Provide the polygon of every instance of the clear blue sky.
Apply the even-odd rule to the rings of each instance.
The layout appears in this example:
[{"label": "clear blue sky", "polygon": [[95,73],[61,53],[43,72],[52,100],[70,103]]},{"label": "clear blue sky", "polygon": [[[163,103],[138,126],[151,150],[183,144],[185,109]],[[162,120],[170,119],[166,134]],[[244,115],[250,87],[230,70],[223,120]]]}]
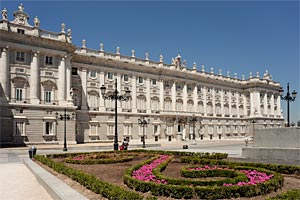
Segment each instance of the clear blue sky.
[{"label": "clear blue sky", "polygon": [[[137,57],[144,58],[145,52],[149,52],[150,59],[158,61],[161,52],[164,57],[164,61],[169,64],[179,51],[189,67],[195,61],[200,69],[202,63],[208,71],[213,66],[216,74],[221,67],[223,74],[230,70],[231,76],[237,71],[239,78],[244,73],[248,78],[250,70],[254,75],[258,70],[261,76],[267,68],[275,81],[280,82],[286,91],[286,84],[290,81],[291,88],[300,91],[299,76],[299,1],[266,1],[262,2],[256,1],[199,1],[183,2],[177,1],[151,2],[121,1],[117,2],[91,1],[23,1],[26,12],[30,15],[30,24],[37,15],[41,22],[41,28],[51,31],[60,32],[60,23],[65,22],[67,28],[72,28],[73,43],[80,47],[82,39],[86,39],[88,48],[99,49],[99,44],[103,42],[105,51],[115,52],[115,48],[119,46],[122,54],[131,55],[131,49],[135,49]],[[300,94],[297,100],[291,104],[291,120],[295,122],[300,119]],[[9,20],[13,19],[12,13],[17,9],[20,1],[6,1],[0,3],[0,5],[8,9]],[[284,114],[286,116],[286,102],[281,101]]]}]

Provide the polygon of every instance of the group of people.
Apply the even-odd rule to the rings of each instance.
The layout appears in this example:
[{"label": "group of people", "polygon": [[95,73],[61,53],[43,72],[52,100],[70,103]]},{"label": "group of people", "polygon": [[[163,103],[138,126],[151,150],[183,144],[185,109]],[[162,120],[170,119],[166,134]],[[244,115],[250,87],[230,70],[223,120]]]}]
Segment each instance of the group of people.
[{"label": "group of people", "polygon": [[128,150],[128,146],[129,144],[127,140],[126,139],[125,137],[124,139],[121,146],[120,145],[120,150]]}]

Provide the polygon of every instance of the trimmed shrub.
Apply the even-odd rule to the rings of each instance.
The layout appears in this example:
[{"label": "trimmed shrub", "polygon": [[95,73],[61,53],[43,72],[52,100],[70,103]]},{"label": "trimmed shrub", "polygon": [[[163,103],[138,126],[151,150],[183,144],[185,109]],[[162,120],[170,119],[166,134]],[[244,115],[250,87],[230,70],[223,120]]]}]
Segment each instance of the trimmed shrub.
[{"label": "trimmed shrub", "polygon": [[300,198],[300,189],[292,189],[294,190],[290,190],[276,196],[271,198],[266,198],[266,200],[288,200],[286,199],[291,200],[299,200]]},{"label": "trimmed shrub", "polygon": [[124,199],[125,200],[130,200],[134,199],[141,200],[144,198],[141,195],[135,192],[127,190],[118,186],[116,186],[112,184],[101,181],[94,176],[89,174],[87,174],[79,170],[74,169],[64,165],[63,163],[58,163],[46,157],[39,155],[35,155],[35,159],[48,166],[59,173],[61,173],[80,183],[82,185],[98,194],[101,194],[102,196],[112,200]]}]

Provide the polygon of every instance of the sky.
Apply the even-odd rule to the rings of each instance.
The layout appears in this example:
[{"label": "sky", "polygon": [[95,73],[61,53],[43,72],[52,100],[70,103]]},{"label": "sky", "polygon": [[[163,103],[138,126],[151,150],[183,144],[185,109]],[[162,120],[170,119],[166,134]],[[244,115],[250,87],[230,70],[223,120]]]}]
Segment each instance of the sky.
[{"label": "sky", "polygon": [[[286,84],[290,82],[290,89],[300,92],[299,47],[299,1],[241,1],[151,1],[82,1],[56,1],[31,1],[27,0],[21,1],[7,0],[0,2],[1,9],[7,8],[9,20],[13,19],[12,15],[22,1],[26,11],[30,16],[29,23],[33,25],[33,19],[36,15],[40,20],[40,28],[49,31],[60,32],[60,26],[63,21],[66,25],[66,29],[72,29],[73,44],[81,46],[83,38],[87,43],[87,48],[98,50],[100,43],[104,43],[104,50],[110,52],[116,52],[116,47],[120,47],[121,54],[131,56],[131,49],[135,50],[136,57],[145,58],[145,53],[149,52],[149,60],[159,61],[159,54],[163,55],[165,63],[171,63],[171,58],[180,53],[181,57],[186,60],[188,68],[192,66],[195,61],[199,70],[204,63],[206,72],[212,67],[217,74],[220,68],[225,75],[229,70],[232,78],[236,72],[240,79],[243,73],[248,78],[251,71],[254,75],[258,71],[261,77],[267,69],[272,76],[274,81],[280,82],[286,95]],[[300,93],[295,102],[290,103],[291,123],[300,120]],[[286,102],[282,101],[283,116],[286,118]]]}]

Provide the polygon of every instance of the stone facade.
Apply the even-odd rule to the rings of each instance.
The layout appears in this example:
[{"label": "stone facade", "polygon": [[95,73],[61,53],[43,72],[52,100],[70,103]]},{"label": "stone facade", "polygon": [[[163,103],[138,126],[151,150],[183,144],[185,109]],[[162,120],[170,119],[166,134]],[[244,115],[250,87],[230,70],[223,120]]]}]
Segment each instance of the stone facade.
[{"label": "stone facade", "polygon": [[[281,111],[279,91],[281,87],[279,83],[273,81],[268,71],[261,78],[258,73],[254,76],[238,78],[236,73],[232,78],[229,73],[223,76],[221,70],[215,74],[212,67],[208,73],[203,64],[199,71],[195,63],[190,69],[181,58],[180,54],[173,58],[171,64],[165,63],[161,54],[158,62],[149,60],[147,52],[144,59],[136,58],[134,49],[129,56],[121,55],[119,46],[114,53],[105,52],[102,42],[99,50],[88,49],[84,39],[81,47],[77,47],[72,44],[71,29],[65,30],[65,24],[61,24],[61,33],[55,33],[39,29],[40,21],[35,17],[33,26],[28,23],[29,15],[24,12],[24,8],[21,4],[18,10],[13,13],[15,20],[9,21],[7,17],[7,10],[3,9],[0,23],[1,43],[0,72],[1,115],[0,138],[2,144],[33,143],[59,143],[63,142],[64,124],[57,116],[64,113],[65,107],[70,118],[67,122],[67,143],[74,143],[106,141],[112,141],[114,134],[114,101],[103,99],[100,90],[101,85],[105,85],[107,94],[113,94],[116,80],[119,94],[124,94],[126,90],[131,90],[131,97],[129,101],[121,101],[117,103],[119,140],[126,136],[129,140],[135,139],[140,140],[144,129],[138,123],[138,119],[143,118],[150,119],[150,123],[145,128],[146,139],[150,141],[169,140],[188,140],[192,138],[194,124],[196,140],[236,138],[242,136],[251,134],[253,126],[260,127],[281,127],[283,120]],[[198,121],[193,122],[193,118]]]}]

